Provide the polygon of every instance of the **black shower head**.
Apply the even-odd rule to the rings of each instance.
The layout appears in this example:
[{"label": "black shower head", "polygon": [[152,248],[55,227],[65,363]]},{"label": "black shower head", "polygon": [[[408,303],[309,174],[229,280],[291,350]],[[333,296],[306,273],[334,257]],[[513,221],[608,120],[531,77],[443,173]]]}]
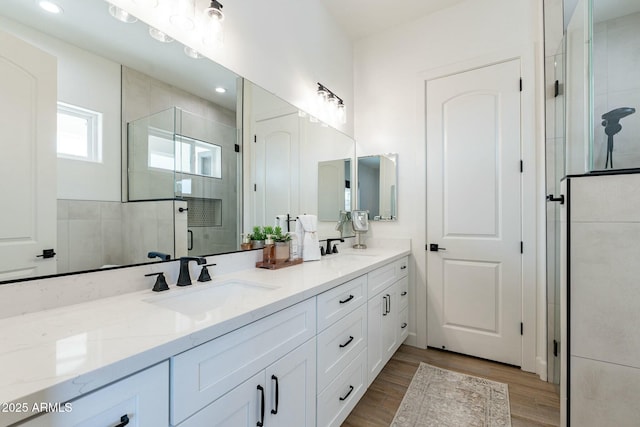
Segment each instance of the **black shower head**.
[{"label": "black shower head", "polygon": [[611,122],[617,122],[621,119],[636,112],[636,109],[631,107],[622,107],[610,111],[602,115],[603,122],[602,125],[605,126]]}]

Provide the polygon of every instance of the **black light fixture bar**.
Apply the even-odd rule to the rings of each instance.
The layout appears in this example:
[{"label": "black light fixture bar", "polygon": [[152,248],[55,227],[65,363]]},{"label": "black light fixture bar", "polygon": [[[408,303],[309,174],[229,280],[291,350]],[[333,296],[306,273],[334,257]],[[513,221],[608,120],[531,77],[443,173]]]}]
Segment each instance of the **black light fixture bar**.
[{"label": "black light fixture bar", "polygon": [[319,82],[317,83],[318,87],[318,92],[323,91],[327,92],[329,96],[335,97],[337,100],[339,105],[340,104],[344,104],[343,99],[341,98],[325,86]]}]

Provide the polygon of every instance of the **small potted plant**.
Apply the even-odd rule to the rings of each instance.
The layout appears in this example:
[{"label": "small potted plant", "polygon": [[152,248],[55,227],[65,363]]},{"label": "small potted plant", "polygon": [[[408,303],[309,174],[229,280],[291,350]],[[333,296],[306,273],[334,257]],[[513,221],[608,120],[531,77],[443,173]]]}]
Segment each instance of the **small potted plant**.
[{"label": "small potted plant", "polygon": [[275,240],[275,262],[278,263],[286,262],[289,258],[290,254],[290,245],[291,235],[287,233],[283,233],[282,227],[276,226],[274,230],[273,237],[274,242]]},{"label": "small potted plant", "polygon": [[251,234],[250,235],[251,242],[253,250],[254,249],[263,248],[266,235],[263,228],[259,226],[254,226]]}]

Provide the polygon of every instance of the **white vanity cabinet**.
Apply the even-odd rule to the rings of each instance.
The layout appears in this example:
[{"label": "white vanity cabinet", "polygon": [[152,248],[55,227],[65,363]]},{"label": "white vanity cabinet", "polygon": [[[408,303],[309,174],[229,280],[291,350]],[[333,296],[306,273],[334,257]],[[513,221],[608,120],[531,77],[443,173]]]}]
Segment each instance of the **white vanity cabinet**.
[{"label": "white vanity cabinet", "polygon": [[[316,313],[315,298],[311,298],[171,358],[171,424],[189,427],[202,426],[245,426],[240,420],[245,420],[248,425],[256,426],[258,422],[271,425],[283,425],[312,426],[315,422],[316,359],[315,355]],[[278,401],[277,414],[270,412],[276,409],[276,397]]]},{"label": "white vanity cabinet", "polygon": [[367,359],[368,371],[368,385],[370,385],[400,345],[408,335],[408,259],[406,257],[379,268],[369,273],[368,278],[369,297],[368,304],[368,355]]},{"label": "white vanity cabinet", "polygon": [[[168,380],[169,370],[169,365],[166,361],[93,392],[87,394],[62,406],[60,412],[49,412],[21,425],[32,427],[113,427],[117,426],[144,427],[155,427],[167,425],[169,418],[169,384]],[[68,407],[68,412],[63,411]]]}]

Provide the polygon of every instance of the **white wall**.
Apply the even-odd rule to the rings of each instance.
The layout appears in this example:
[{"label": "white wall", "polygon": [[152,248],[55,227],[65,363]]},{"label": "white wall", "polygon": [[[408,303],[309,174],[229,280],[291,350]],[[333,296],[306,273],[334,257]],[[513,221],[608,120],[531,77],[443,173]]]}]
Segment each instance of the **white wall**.
[{"label": "white wall", "polygon": [[58,199],[81,200],[120,201],[120,65],[116,63],[61,41],[5,18],[1,18],[2,28],[51,54],[57,58],[58,70],[58,100],[70,104],[103,113],[102,163],[63,159],[58,158]]},{"label": "white wall", "polygon": [[[224,3],[224,47],[219,49],[204,45],[200,39],[171,25],[152,10],[139,7],[127,0],[111,0],[111,2],[130,11],[140,19],[162,30],[178,41],[193,46],[206,56],[303,110],[314,112],[317,82],[321,82],[345,101],[348,118],[346,125],[331,123],[344,132],[353,135],[353,56],[352,43],[319,1],[307,1],[275,0],[267,2],[260,0],[232,1]],[[197,5],[204,7],[208,2],[199,0]]]},{"label": "white wall", "polygon": [[[394,223],[372,223],[369,235],[377,237],[411,237],[414,262],[410,279],[411,292],[416,296],[416,304],[410,308],[410,342],[421,347],[426,346],[426,229],[424,116],[424,72],[486,56],[495,56],[505,51],[516,52],[521,56],[527,92],[523,96],[523,129],[525,133],[525,161],[529,161],[530,173],[526,175],[529,204],[527,222],[533,267],[526,272],[532,284],[525,291],[526,299],[523,305],[534,309],[533,318],[525,319],[525,324],[533,325],[526,339],[524,369],[546,371],[546,367],[536,366],[536,354],[540,365],[546,361],[544,308],[539,314],[540,324],[536,324],[535,307],[544,306],[544,257],[537,253],[536,239],[544,243],[544,218],[543,206],[535,206],[535,197],[544,195],[544,132],[541,112],[544,100],[541,86],[543,57],[542,46],[541,3],[534,0],[487,0],[480,2],[470,0],[393,29],[358,41],[355,45],[355,136],[358,156],[395,152],[399,153],[398,221]],[[542,172],[535,173],[538,162]]]}]

